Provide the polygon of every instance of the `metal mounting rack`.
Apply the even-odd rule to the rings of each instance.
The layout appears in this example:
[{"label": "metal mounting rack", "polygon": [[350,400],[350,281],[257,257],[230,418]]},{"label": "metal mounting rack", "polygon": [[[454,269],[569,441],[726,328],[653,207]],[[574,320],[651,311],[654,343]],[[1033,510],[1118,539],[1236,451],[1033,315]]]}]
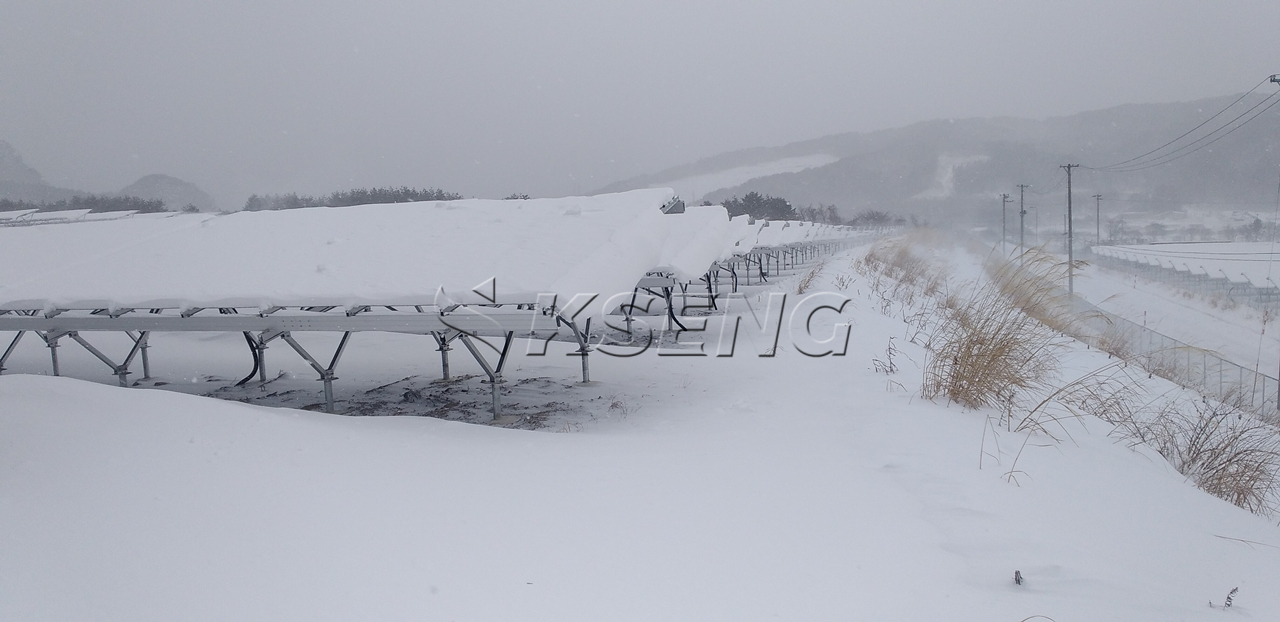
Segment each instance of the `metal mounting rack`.
[{"label": "metal mounting rack", "polygon": [[[504,382],[502,374],[514,337],[577,342],[583,363],[583,383],[589,380],[587,331],[579,331],[575,322],[553,306],[539,308],[536,303],[480,305],[453,305],[443,308],[426,305],[363,305],[348,307],[269,306],[264,308],[254,307],[115,309],[0,309],[0,330],[17,332],[0,359],[0,372],[27,331],[38,335],[50,349],[54,375],[60,374],[56,348],[64,337],[76,342],[112,369],[122,386],[126,386],[131,364],[141,354],[145,378],[149,378],[148,340],[151,332],[239,332],[245,334],[252,348],[260,380],[266,380],[263,362],[268,343],[278,338],[287,344],[315,370],[324,384],[326,412],[334,412],[332,382],[337,379],[336,368],[352,334],[369,331],[432,335],[440,349],[444,377],[449,377],[448,356],[450,342],[460,339],[488,376],[493,396],[493,416],[501,415],[500,387]],[[291,336],[295,332],[341,332],[343,336],[328,365],[323,365]],[[84,336],[83,332],[122,332],[129,335],[134,344],[120,364],[92,345]],[[490,364],[474,340],[485,336],[504,339],[495,364]]]}]

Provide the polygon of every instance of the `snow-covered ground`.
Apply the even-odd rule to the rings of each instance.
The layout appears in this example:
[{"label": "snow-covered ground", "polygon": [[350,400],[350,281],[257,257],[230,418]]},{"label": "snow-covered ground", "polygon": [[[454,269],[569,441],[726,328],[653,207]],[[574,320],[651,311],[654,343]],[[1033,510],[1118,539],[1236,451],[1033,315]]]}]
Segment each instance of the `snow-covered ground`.
[{"label": "snow-covered ground", "polygon": [[[75,379],[47,377],[47,352],[25,341],[0,380],[0,521],[6,530],[0,561],[0,620],[351,620],[1028,620],[1219,620],[1223,615],[1261,621],[1280,618],[1280,528],[1199,490],[1150,449],[1126,447],[1101,420],[1069,421],[1070,441],[991,430],[990,415],[919,398],[925,351],[908,340],[906,324],[876,311],[863,278],[852,271],[854,251],[830,259],[810,290],[851,296],[846,312],[814,315],[813,334],[830,335],[838,321],[854,324],[846,356],[804,357],[786,338],[774,357],[757,357],[763,347],[740,346],[733,357],[661,356],[651,350],[630,358],[592,355],[593,385],[575,385],[578,363],[565,344],[552,344],[549,357],[531,357],[518,347],[509,378],[539,378],[562,407],[540,432],[421,417],[352,417],[236,403],[165,390],[123,389]],[[416,373],[428,392],[439,361],[428,338],[402,335],[357,336],[338,371],[342,399]],[[154,375],[195,394],[228,384],[249,362],[233,337],[156,335]],[[317,395],[319,383],[291,353],[273,347],[267,359],[280,385]],[[67,346],[62,353],[66,374],[112,384],[106,367]],[[1067,376],[1104,366],[1107,356],[1075,346],[1062,354]],[[893,376],[875,372],[873,358],[885,359],[890,336],[901,351]],[[457,356],[455,374],[477,374],[474,362]],[[1219,608],[1234,587],[1240,588],[1229,611]],[[795,280],[774,284],[794,297]],[[957,272],[977,275],[976,261]]]}]

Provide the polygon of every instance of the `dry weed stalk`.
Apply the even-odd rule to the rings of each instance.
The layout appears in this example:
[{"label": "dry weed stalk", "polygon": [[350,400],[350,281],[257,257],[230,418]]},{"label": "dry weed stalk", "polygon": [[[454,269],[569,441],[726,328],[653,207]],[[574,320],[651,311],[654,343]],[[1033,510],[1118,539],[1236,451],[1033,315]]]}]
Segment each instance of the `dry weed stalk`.
[{"label": "dry weed stalk", "polygon": [[1013,306],[1052,329],[1064,334],[1076,334],[1082,318],[1080,313],[1073,310],[1072,297],[1061,285],[1066,281],[1069,266],[1055,257],[1033,249],[1028,250],[1008,262],[994,256],[989,257],[986,267],[992,281]]},{"label": "dry weed stalk", "polygon": [[803,294],[811,288],[815,281],[826,265],[826,260],[824,259],[802,276],[797,285],[797,294]]}]

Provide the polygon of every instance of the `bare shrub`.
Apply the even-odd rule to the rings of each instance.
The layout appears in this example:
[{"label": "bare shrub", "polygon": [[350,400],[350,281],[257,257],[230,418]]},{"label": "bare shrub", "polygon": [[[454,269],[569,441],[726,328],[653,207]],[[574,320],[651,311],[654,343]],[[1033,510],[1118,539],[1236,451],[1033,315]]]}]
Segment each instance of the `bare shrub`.
[{"label": "bare shrub", "polygon": [[881,372],[887,375],[895,374],[899,369],[894,359],[900,352],[894,343],[894,338],[890,337],[886,350],[885,359],[872,358],[873,367],[876,372]]}]

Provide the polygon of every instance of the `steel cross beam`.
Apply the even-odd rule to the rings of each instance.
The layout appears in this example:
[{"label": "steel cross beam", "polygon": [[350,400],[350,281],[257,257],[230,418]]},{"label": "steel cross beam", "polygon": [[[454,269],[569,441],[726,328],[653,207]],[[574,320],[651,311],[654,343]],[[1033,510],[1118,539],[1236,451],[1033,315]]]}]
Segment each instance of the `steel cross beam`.
[{"label": "steel cross beam", "polygon": [[366,312],[358,314],[305,312],[277,313],[267,316],[255,314],[220,314],[216,315],[172,314],[129,314],[113,317],[108,315],[80,314],[75,310],[58,310],[57,314],[32,316],[10,314],[0,315],[0,331],[40,331],[65,334],[73,331],[230,332],[354,332],[369,331],[420,334],[451,330],[479,335],[499,336],[509,332],[516,332],[523,336],[540,338],[555,337],[559,332],[553,317],[534,310],[514,310],[463,307],[461,311],[446,313],[389,312],[381,313]]}]

